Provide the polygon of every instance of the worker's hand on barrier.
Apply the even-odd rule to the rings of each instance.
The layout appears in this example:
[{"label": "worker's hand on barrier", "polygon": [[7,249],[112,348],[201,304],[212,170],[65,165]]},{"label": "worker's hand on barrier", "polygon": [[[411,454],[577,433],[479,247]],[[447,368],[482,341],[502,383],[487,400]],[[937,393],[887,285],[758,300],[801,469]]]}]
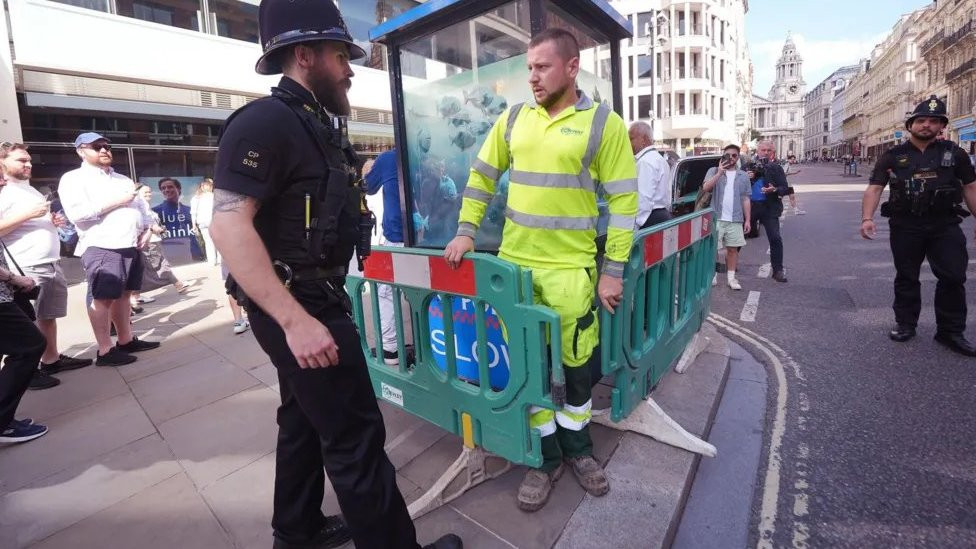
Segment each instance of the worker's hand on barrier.
[{"label": "worker's hand on barrier", "polygon": [[871,219],[863,219],[860,228],[860,233],[862,238],[866,239],[873,240],[876,235],[876,227],[874,221]]},{"label": "worker's hand on barrier", "polygon": [[471,237],[465,236],[456,236],[445,248],[444,256],[449,265],[455,269],[459,266],[465,253],[470,252],[474,250],[474,241]]},{"label": "worker's hand on barrier", "polygon": [[305,319],[294,323],[285,330],[286,341],[291,351],[295,357],[300,367],[305,368],[317,368],[333,366],[339,364],[338,347],[329,330],[315,318],[309,316]]},{"label": "worker's hand on barrier", "polygon": [[614,309],[620,302],[623,292],[623,284],[622,279],[604,274],[599,278],[598,289],[598,295],[604,308],[613,315]]}]

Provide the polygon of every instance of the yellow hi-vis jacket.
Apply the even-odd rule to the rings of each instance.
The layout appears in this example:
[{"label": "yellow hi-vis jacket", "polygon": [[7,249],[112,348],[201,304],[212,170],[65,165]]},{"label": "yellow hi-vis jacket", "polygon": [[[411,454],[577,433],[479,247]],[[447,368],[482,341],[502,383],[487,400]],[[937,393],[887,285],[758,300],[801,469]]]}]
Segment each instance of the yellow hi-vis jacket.
[{"label": "yellow hi-vis jacket", "polygon": [[635,162],[624,121],[604,103],[597,104],[581,93],[577,103],[551,118],[544,107],[518,104],[502,114],[491,129],[471,169],[463,197],[457,234],[474,237],[501,174],[510,168],[506,215],[499,257],[522,266],[548,269],[595,268],[597,216],[597,187],[601,185],[608,198],[610,215],[603,273],[621,278],[631,248],[638,202]]}]

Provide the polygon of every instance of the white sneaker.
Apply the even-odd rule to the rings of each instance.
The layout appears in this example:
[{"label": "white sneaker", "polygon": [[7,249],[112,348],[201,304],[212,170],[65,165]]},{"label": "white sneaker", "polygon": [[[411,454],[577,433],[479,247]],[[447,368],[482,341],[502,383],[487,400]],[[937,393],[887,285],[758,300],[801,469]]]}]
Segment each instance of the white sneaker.
[{"label": "white sneaker", "polygon": [[717,284],[717,272],[714,276],[713,274],[712,285],[712,286],[716,286]]},{"label": "white sneaker", "polygon": [[137,302],[141,304],[152,303],[156,301],[155,298],[147,296],[140,296],[137,300]]},{"label": "white sneaker", "polygon": [[250,326],[248,320],[242,318],[242,320],[234,322],[233,328],[233,332],[238,335],[248,331]]},{"label": "white sneaker", "polygon": [[732,279],[728,279],[728,286],[733,290],[741,290],[742,288],[739,282],[736,278],[730,278]]},{"label": "white sneaker", "polygon": [[793,211],[795,215],[805,215],[807,212],[804,210],[797,209]]}]

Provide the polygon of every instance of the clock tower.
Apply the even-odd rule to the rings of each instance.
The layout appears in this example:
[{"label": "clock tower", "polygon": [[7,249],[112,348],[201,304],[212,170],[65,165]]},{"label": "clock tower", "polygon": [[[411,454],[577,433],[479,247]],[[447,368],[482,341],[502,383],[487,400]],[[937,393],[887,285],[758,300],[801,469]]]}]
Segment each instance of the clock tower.
[{"label": "clock tower", "polygon": [[789,32],[781,54],[776,66],[776,77],[775,82],[770,91],[769,99],[773,101],[800,101],[805,91],[805,83],[802,77],[802,58],[797,52],[796,47]]}]

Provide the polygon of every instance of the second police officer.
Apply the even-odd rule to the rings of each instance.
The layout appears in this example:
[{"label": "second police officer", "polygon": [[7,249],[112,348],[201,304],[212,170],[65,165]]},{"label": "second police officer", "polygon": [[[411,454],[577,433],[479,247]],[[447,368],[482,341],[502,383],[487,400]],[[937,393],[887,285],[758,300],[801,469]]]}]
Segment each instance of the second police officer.
[{"label": "second police officer", "polygon": [[[353,41],[332,0],[263,0],[258,11],[263,54],[255,66],[258,74],[284,74],[271,96],[257,100],[235,112],[224,125],[217,158],[214,215],[210,231],[232,274],[228,289],[245,302],[256,339],[277,369],[281,398],[272,525],[275,549],[336,547],[351,539],[361,548],[418,548],[414,527],[396,482],[395,470],[384,450],[385,431],[344,287],[345,272],[360,239],[361,229],[373,226],[361,211],[357,172],[359,162],[343,130],[343,118],[351,112],[347,95],[354,74],[348,62],[366,55]],[[326,516],[321,512],[326,472],[330,479],[344,518]],[[451,533],[429,547],[461,548],[461,540]]]},{"label": "second police officer", "polygon": [[895,299],[893,305],[896,323],[888,337],[901,343],[914,337],[921,306],[920,266],[926,257],[938,281],[935,293],[936,341],[963,355],[976,356],[976,349],[964,337],[967,313],[965,285],[968,257],[965,237],[960,227],[961,218],[970,215],[960,205],[964,199],[970,212],[976,211],[976,175],[965,151],[951,142],[937,139],[948,123],[946,104],[934,95],[918,105],[904,122],[911,138],[880,155],[862,199],[861,237],[872,239],[876,233],[874,218],[885,185],[889,186],[889,200],[881,206],[881,215],[889,218],[890,242],[896,273],[894,284]]}]

